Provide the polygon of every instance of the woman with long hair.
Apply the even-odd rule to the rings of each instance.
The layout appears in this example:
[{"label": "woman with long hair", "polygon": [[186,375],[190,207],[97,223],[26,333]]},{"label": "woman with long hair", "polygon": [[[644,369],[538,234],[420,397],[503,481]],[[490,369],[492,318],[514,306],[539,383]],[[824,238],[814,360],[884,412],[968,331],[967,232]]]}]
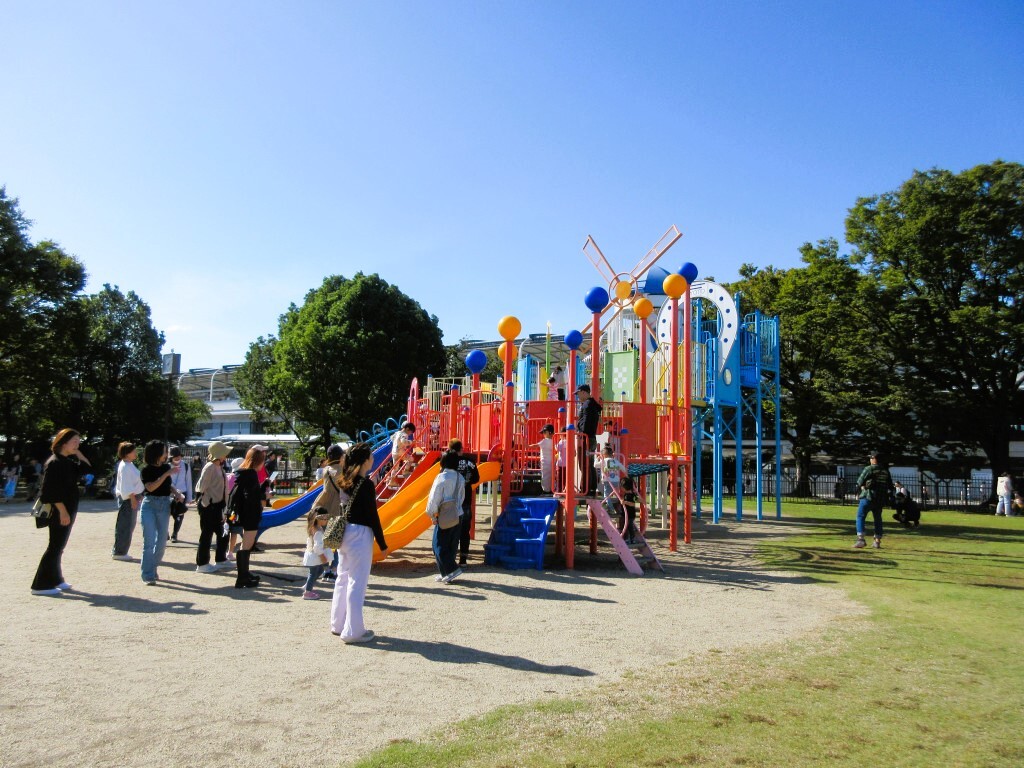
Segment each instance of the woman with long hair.
[{"label": "woman with long hair", "polygon": [[243,530],[242,541],[236,560],[237,573],[235,588],[254,588],[260,581],[259,577],[250,573],[250,560],[262,517],[264,495],[259,474],[265,463],[266,453],[259,447],[253,446],[248,451],[239,469],[235,471],[234,496],[233,511],[238,512],[238,520]]},{"label": "woman with long hair", "polygon": [[141,562],[141,576],[144,583],[151,586],[156,584],[158,577],[157,571],[165,551],[168,535],[171,498],[180,498],[180,493],[172,486],[171,477],[173,470],[167,459],[167,448],[165,443],[159,440],[150,440],[143,449],[144,466],[139,474],[145,490],[138,516],[143,530],[143,546]]},{"label": "woman with long hair", "polygon": [[57,596],[73,587],[65,581],[62,569],[62,556],[67,544],[77,513],[79,499],[78,480],[83,462],[86,467],[92,466],[79,449],[80,435],[76,430],[66,428],[57,433],[51,444],[52,454],[44,465],[39,497],[40,502],[54,505],[53,509],[47,520],[37,519],[37,525],[47,527],[49,535],[47,547],[40,561],[31,588],[32,595]]},{"label": "woman with long hair", "polygon": [[375,539],[383,554],[387,555],[387,547],[378,513],[374,483],[365,481],[373,466],[372,452],[364,442],[350,448],[344,457],[339,484],[343,507],[348,506],[347,525],[339,552],[340,560],[332,601],[331,631],[347,643],[358,643],[372,641],[374,633],[364,628],[363,608],[373,556],[373,544]]}]

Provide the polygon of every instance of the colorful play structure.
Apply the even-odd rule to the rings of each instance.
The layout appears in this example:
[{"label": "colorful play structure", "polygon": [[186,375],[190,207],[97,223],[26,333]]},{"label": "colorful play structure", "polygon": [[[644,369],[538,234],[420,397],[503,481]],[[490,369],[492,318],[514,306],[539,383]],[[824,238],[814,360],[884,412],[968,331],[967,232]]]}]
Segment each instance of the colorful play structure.
[{"label": "colorful play structure", "polygon": [[[381,518],[391,551],[404,547],[431,527],[423,508],[442,453],[451,438],[461,439],[465,453],[477,456],[482,482],[496,485],[489,497],[495,512],[490,537],[484,548],[486,563],[511,568],[543,568],[554,526],[553,554],[569,568],[575,567],[578,522],[589,527],[583,544],[596,554],[601,530],[629,573],[661,567],[645,536],[649,518],[660,513],[673,552],[680,538],[690,543],[693,519],[701,517],[704,490],[710,490],[713,523],[722,521],[724,487],[735,487],[735,519],[743,519],[745,452],[751,453],[757,519],[763,519],[766,449],[775,473],[775,488],[781,488],[779,401],[779,318],[740,312],[740,299],[715,282],[697,279],[697,268],[690,262],[671,273],[657,264],[682,235],[674,225],[628,273],[614,270],[591,236],[582,249],[608,285],[591,288],[584,298],[591,322],[563,335],[566,401],[547,390],[548,373],[554,370],[549,337],[543,360],[517,345],[522,323],[512,315],[500,319],[497,329],[504,342],[497,348],[505,373],[497,384],[479,381],[487,360],[481,349],[466,355],[467,376],[451,379],[429,377],[425,385],[412,381],[405,415],[359,436],[374,445],[374,472]],[[639,536],[627,543],[613,518],[615,499],[608,505],[591,484],[594,455],[607,444],[635,481],[640,501]],[[586,435],[576,434],[574,392],[584,382],[603,408],[595,447]],[[552,472],[550,492],[541,493],[541,428],[553,424],[566,470]],[[264,515],[264,528],[282,524],[305,514],[316,494],[314,490]],[[415,441],[397,461],[391,463],[391,434],[408,420],[416,426]],[[723,470],[727,446],[734,452],[735,478],[725,478]],[[702,454],[707,448],[711,461],[710,484],[703,470]],[[776,493],[776,516],[781,517],[781,501]]]}]

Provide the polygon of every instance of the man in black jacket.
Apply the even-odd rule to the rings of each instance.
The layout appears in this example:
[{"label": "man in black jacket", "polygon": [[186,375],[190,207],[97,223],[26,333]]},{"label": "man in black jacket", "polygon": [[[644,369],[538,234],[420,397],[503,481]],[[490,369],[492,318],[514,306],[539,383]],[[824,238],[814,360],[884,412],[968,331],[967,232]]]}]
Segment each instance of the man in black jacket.
[{"label": "man in black jacket", "polygon": [[457,439],[452,439],[449,444],[449,450],[458,454],[459,458],[456,470],[464,479],[466,488],[460,521],[460,549],[459,566],[466,566],[471,539],[471,524],[473,512],[473,485],[479,482],[480,476],[476,464],[470,457],[463,455],[463,443]]},{"label": "man in black jacket", "polygon": [[591,396],[591,389],[589,385],[582,384],[576,388],[577,407],[576,430],[579,434],[586,436],[585,450],[581,447],[578,451],[578,464],[580,476],[588,478],[585,490],[588,494],[596,495],[597,487],[597,476],[594,460],[597,443],[596,436],[602,410],[601,404]]}]

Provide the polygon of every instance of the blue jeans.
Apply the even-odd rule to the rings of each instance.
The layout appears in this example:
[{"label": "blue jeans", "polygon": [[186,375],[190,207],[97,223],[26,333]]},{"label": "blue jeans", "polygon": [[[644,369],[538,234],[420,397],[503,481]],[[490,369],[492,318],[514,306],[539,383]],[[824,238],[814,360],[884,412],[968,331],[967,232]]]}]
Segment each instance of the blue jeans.
[{"label": "blue jeans", "polygon": [[323,574],[325,567],[323,563],[312,566],[307,566],[308,570],[308,575],[305,583],[304,590],[306,592],[312,591],[316,580]]},{"label": "blue jeans", "polygon": [[1007,516],[1013,516],[1014,512],[1013,511],[1012,502],[1013,498],[1011,494],[1004,495],[999,495],[996,510],[996,514],[999,515],[1005,514]]},{"label": "blue jeans", "polygon": [[141,566],[141,573],[143,581],[152,581],[157,579],[157,568],[162,560],[166,546],[170,515],[170,497],[145,495],[138,514],[143,531],[143,542]]},{"label": "blue jeans", "polygon": [[448,529],[441,529],[439,525],[435,525],[432,547],[440,574],[445,577],[457,569],[456,560],[456,551],[459,543],[460,525],[456,525]]},{"label": "blue jeans", "polygon": [[865,520],[869,509],[873,515],[874,531],[874,536],[879,539],[883,536],[882,523],[882,504],[863,497],[859,503],[856,520],[856,531],[858,536],[863,536],[865,529]]}]

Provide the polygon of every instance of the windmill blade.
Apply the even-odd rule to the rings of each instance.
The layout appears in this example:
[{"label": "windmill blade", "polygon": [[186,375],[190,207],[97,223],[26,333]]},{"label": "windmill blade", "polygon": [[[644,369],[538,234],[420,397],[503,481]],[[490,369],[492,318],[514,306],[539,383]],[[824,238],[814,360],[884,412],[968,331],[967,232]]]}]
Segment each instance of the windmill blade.
[{"label": "windmill blade", "polygon": [[630,273],[638,282],[643,276],[682,236],[676,225],[672,225],[662,237],[647,253],[637,264]]},{"label": "windmill blade", "polygon": [[594,266],[605,279],[606,283],[610,285],[617,273],[612,268],[603,253],[597,245],[592,236],[588,235],[587,241],[583,247],[583,251]]},{"label": "windmill blade", "polygon": [[[609,303],[603,311],[601,317],[601,328],[603,333],[607,328],[621,313],[625,307],[617,306],[613,303]],[[583,328],[581,331],[585,338],[589,338],[593,323],[593,318]],[[609,310],[614,310],[610,317],[605,317]]]}]

